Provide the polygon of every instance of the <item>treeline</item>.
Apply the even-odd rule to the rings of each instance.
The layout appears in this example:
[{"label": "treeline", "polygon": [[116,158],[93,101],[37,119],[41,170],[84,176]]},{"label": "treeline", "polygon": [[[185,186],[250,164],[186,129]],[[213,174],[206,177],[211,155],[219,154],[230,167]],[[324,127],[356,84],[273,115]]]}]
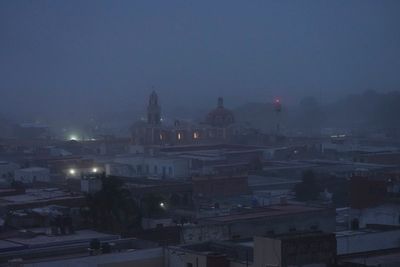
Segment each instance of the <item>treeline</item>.
[{"label": "treeline", "polygon": [[[385,93],[381,93],[371,90],[358,94],[351,94],[329,103],[322,103],[316,98],[312,96],[304,98],[294,105],[290,106],[284,106],[282,113],[278,115],[283,128],[288,131],[294,131],[306,133],[320,133],[322,129],[333,128],[346,130],[354,132],[378,131],[388,133],[398,134],[400,127],[400,91],[396,91]],[[273,130],[276,125],[277,116],[274,112],[273,104],[257,103],[249,103],[234,110],[238,122],[245,123],[254,127],[266,130]]]}]

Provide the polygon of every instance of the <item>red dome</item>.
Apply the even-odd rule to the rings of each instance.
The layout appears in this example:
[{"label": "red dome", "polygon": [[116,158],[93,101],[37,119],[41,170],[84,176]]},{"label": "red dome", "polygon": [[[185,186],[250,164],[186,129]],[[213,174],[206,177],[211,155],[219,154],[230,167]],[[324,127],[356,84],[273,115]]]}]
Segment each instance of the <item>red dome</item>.
[{"label": "red dome", "polygon": [[218,104],[217,108],[216,108],[207,114],[206,119],[206,123],[217,127],[225,127],[233,123],[234,123],[234,117],[233,112],[223,107],[223,100],[220,96],[220,98],[218,98]]}]

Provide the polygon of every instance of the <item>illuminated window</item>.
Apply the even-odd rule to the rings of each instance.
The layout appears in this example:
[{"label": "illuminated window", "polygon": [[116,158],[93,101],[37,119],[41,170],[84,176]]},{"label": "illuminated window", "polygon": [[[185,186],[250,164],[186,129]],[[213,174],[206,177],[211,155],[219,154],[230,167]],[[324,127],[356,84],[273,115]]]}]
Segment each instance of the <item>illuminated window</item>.
[{"label": "illuminated window", "polygon": [[159,136],[160,140],[163,140],[163,135],[161,133]]},{"label": "illuminated window", "polygon": [[199,133],[198,132],[194,132],[193,134],[193,138],[196,139],[200,138],[199,137]]},{"label": "illuminated window", "polygon": [[182,139],[182,134],[180,133],[177,134],[177,139],[180,140]]}]

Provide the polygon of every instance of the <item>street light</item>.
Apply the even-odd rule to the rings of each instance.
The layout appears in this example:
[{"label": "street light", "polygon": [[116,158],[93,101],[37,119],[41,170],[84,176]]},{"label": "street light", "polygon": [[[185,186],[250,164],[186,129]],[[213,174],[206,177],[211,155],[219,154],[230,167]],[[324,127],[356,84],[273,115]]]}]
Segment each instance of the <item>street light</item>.
[{"label": "street light", "polygon": [[69,140],[72,141],[78,141],[79,138],[75,135],[73,134],[69,136]]}]

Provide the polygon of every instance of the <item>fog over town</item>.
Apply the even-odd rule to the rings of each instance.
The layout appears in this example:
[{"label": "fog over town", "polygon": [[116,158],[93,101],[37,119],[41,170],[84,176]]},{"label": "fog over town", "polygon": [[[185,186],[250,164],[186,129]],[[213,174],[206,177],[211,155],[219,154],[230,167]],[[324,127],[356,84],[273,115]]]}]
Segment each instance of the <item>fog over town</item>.
[{"label": "fog over town", "polygon": [[0,267],[96,266],[191,267],[339,266],[346,267],[400,266],[400,15],[400,2],[396,0],[276,1],[200,1],[160,0],[138,1],[85,0],[81,1],[19,0],[2,0],[0,4]]}]

